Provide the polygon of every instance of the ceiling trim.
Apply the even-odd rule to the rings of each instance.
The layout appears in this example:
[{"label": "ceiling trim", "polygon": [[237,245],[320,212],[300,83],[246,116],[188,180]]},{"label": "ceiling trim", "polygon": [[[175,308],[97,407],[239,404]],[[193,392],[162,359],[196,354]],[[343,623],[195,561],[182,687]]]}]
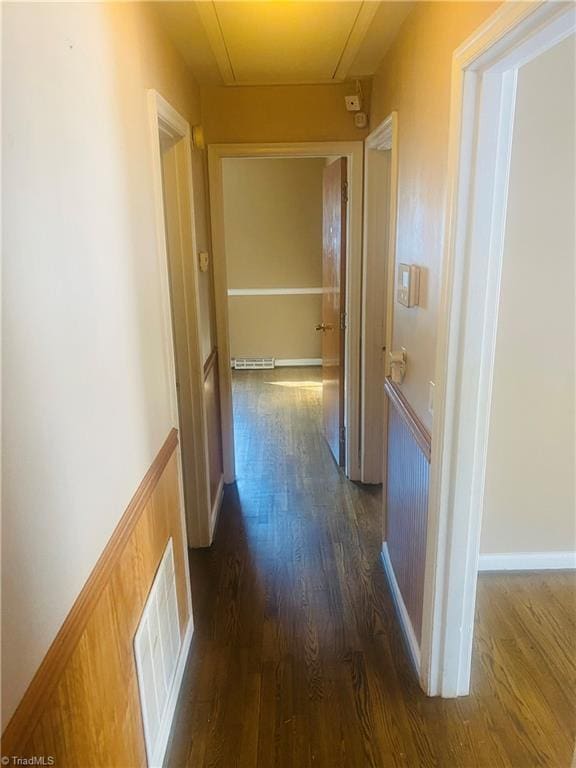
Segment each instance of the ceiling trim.
[{"label": "ceiling trim", "polygon": [[370,0],[368,1],[364,0],[359,10],[333,75],[333,79],[337,81],[342,81],[346,79],[359,51],[368,30],[381,3]]},{"label": "ceiling trim", "polygon": [[[247,80],[238,81],[234,80],[224,84],[228,87],[242,88],[245,87],[291,87],[320,85],[331,85],[335,86],[342,85],[345,81],[342,80],[313,78],[309,80],[305,79],[299,79],[298,81],[290,80],[286,81],[282,80],[275,81]],[[368,76],[362,76],[358,77],[354,76],[351,80],[365,80]]]},{"label": "ceiling trim", "polygon": [[214,1],[210,2],[197,2],[196,6],[205,29],[223,80],[226,85],[233,85],[237,82],[235,76],[230,56],[227,47]]}]

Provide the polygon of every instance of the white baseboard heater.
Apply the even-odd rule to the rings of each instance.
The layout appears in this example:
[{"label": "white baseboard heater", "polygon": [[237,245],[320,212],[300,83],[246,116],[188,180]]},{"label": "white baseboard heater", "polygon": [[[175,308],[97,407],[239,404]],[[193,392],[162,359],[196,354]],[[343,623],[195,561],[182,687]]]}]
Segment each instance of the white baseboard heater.
[{"label": "white baseboard heater", "polygon": [[245,358],[234,358],[232,362],[233,368],[236,370],[250,370],[273,369],[275,366],[275,359],[271,357],[264,357],[260,358],[254,357],[247,357]]},{"label": "white baseboard heater", "polygon": [[261,358],[251,357],[249,358],[232,358],[231,363],[231,367],[236,370],[251,370],[272,369],[276,367],[299,367],[322,366],[322,358],[279,359],[271,357]]}]

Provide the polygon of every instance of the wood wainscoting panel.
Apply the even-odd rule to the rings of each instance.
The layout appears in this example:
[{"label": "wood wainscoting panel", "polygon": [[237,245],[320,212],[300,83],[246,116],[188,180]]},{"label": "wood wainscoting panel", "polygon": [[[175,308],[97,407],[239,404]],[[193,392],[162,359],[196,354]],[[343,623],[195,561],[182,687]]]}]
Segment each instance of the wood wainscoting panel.
[{"label": "wood wainscoting panel", "polygon": [[215,348],[206,361],[204,368],[204,395],[208,448],[211,503],[212,508],[219,502],[218,497],[221,491],[223,474],[223,458],[222,445],[220,401],[218,359],[218,352]]},{"label": "wood wainscoting panel", "polygon": [[389,399],[388,418],[387,475],[386,502],[386,540],[390,559],[402,598],[411,622],[418,644],[421,640],[425,563],[426,555],[427,515],[429,482],[430,436],[407,403],[401,392],[390,380],[386,380],[385,389]]},{"label": "wood wainscoting panel", "polygon": [[192,617],[187,580],[185,538],[182,523],[176,430],[172,430],[114,532],[108,544],[45,657],[2,737],[2,754],[19,756],[42,755],[53,757],[56,766],[84,768],[110,766],[146,766],[146,756],[133,645],[133,640],[148,593],[169,537],[173,538],[174,557],[181,641]]}]

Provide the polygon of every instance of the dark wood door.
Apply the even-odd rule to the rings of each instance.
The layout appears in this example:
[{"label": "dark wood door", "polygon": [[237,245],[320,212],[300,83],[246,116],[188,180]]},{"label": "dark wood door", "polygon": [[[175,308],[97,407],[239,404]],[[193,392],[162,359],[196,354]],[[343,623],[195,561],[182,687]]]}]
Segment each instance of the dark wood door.
[{"label": "dark wood door", "polygon": [[317,328],[322,335],[323,401],[324,434],[336,461],[342,467],[345,462],[344,392],[344,373],[345,317],[346,234],[347,178],[346,158],[341,158],[324,168],[323,187],[323,280],[322,322]]}]

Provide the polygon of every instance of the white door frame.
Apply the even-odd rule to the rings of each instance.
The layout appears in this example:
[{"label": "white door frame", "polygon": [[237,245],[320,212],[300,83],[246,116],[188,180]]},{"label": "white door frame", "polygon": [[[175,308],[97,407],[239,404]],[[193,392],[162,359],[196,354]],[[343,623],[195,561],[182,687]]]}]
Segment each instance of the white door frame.
[{"label": "white door frame", "polygon": [[[388,352],[391,348],[392,338],[394,278],[395,274],[398,170],[398,113],[394,111],[365,138],[364,172],[364,222],[362,282],[361,389],[361,481],[367,483],[381,483],[385,481],[386,433],[388,399],[384,393],[384,378],[388,373]],[[388,176],[387,192],[383,197],[379,188],[374,192],[373,183],[376,174]],[[377,241],[381,232],[379,228],[383,219],[386,242],[384,254]],[[384,326],[384,339],[380,329]]]},{"label": "white door frame", "polygon": [[225,253],[222,162],[225,158],[347,158],[349,199],[347,228],[346,293],[345,389],[345,408],[346,444],[345,471],[350,480],[360,479],[360,443],[359,439],[361,290],[362,228],[363,142],[278,143],[248,144],[213,144],[208,146],[213,259],[214,269],[217,345],[222,363],[219,367],[222,421],[222,435],[225,483],[235,482],[231,367],[227,363],[230,359],[226,257]]},{"label": "white door frame", "polygon": [[[206,415],[204,401],[203,365],[200,337],[200,308],[197,270],[191,146],[191,131],[188,122],[156,91],[151,88],[148,92],[148,113],[152,163],[157,249],[161,279],[161,293],[166,357],[165,366],[169,380],[170,404],[173,423],[179,427],[179,443],[180,465],[183,441],[190,444],[186,452],[187,470],[183,479],[180,467],[181,492],[184,502],[188,543],[189,547],[205,547],[211,545],[212,527],[212,512],[210,500],[210,481]],[[175,343],[172,315],[169,263],[166,241],[166,230],[163,187],[162,156],[160,145],[160,138],[167,139],[179,148],[184,164],[184,173],[179,181],[187,187],[181,193],[186,194],[190,209],[182,226],[189,226],[191,231],[185,235],[190,238],[192,258],[182,258],[179,278],[183,285],[186,298],[182,312],[186,317],[186,351],[180,364],[187,367],[185,375],[179,374],[189,382],[189,392],[180,394],[189,397],[191,419],[183,431],[179,416]]]},{"label": "white door frame", "polygon": [[421,685],[428,694],[449,697],[468,694],[469,689],[480,538],[495,349],[517,75],[518,69],[575,31],[575,7],[555,2],[527,3],[507,2],[456,51],[453,58],[449,140],[447,217],[445,224],[442,287],[436,369],[436,399],[434,413],[422,645]]}]

